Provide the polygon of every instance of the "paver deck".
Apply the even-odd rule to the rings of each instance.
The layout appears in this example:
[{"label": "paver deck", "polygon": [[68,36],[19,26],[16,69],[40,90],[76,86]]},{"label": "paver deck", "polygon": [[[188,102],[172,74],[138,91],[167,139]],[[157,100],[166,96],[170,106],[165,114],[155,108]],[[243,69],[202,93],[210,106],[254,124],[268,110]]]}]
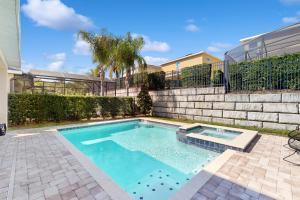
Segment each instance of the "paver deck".
[{"label": "paver deck", "polygon": [[[282,158],[294,151],[286,147],[288,138],[268,135],[262,135],[251,151],[248,153],[236,152],[226,163],[198,192],[193,198],[193,200],[216,199],[241,199],[245,200],[250,199],[277,199],[300,200],[300,166],[296,166],[283,160]],[[300,155],[295,155],[287,159],[300,164]]]},{"label": "paver deck", "polygon": [[58,200],[63,199],[74,199],[90,200],[94,199],[109,200],[110,198],[102,188],[70,153],[59,141],[54,134],[38,130],[24,130],[22,134],[18,134],[14,135],[10,134],[0,138],[0,200],[9,199],[31,200],[40,199]]},{"label": "paver deck", "polygon": [[[42,129],[32,129],[12,132],[0,138],[0,200],[9,199],[90,199],[100,199],[106,200],[111,198],[108,195],[102,188],[67,149],[62,144],[53,133],[45,131]],[[296,200],[300,199],[300,167],[282,160],[284,156],[289,154],[291,150],[283,146],[287,143],[287,138],[263,134],[250,153],[236,152],[221,168],[193,197],[194,200],[211,199],[283,199]],[[300,155],[293,155],[290,160],[300,163]]]}]

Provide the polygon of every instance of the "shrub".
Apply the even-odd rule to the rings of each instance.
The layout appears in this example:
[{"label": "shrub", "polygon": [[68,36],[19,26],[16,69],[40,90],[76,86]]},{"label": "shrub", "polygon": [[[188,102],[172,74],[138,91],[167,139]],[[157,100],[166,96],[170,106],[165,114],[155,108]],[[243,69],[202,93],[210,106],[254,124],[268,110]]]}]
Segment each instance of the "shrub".
[{"label": "shrub", "polygon": [[107,97],[109,98],[108,103],[109,101],[109,110],[110,116],[114,118],[116,116],[119,114],[121,114],[121,109],[122,103],[120,99],[121,98],[115,97]]},{"label": "shrub", "polygon": [[271,57],[255,61],[247,61],[233,64],[229,65],[228,69],[228,73],[230,86],[230,91],[249,90],[253,91],[258,90],[285,89],[300,89],[300,54],[299,53],[295,54],[290,54],[278,57]]},{"label": "shrub", "polygon": [[121,101],[122,106],[121,107],[121,115],[125,116],[126,115],[131,115],[131,116],[135,114],[135,106],[133,98],[122,98]]},{"label": "shrub", "polygon": [[101,114],[101,116],[106,117],[110,116],[114,117],[118,115],[133,115],[133,99],[128,97],[121,98],[119,97],[96,97],[74,96],[65,96],[45,94],[9,94],[8,100],[9,112],[9,123],[12,125],[17,125],[24,124],[27,122],[32,122],[54,121],[58,122],[64,120],[72,120],[89,119],[92,117],[96,117],[98,116],[97,112]]},{"label": "shrub", "polygon": [[109,106],[110,106],[109,102],[109,98],[108,97],[105,97],[101,98],[97,98],[97,102],[99,106],[100,113],[103,118],[109,117],[110,115],[110,110]]},{"label": "shrub", "polygon": [[211,65],[209,64],[203,64],[201,65],[197,65],[190,67],[183,68],[181,71],[182,85],[184,87],[189,87],[206,86],[210,86],[211,80]]},{"label": "shrub", "polygon": [[141,90],[137,97],[137,104],[139,109],[141,113],[145,114],[149,114],[151,110],[152,106],[152,100],[149,94],[148,88],[146,86],[142,86],[141,89]]},{"label": "shrub", "polygon": [[165,88],[165,72],[161,71],[159,72],[149,73],[148,76],[148,89],[151,90],[161,90]]}]

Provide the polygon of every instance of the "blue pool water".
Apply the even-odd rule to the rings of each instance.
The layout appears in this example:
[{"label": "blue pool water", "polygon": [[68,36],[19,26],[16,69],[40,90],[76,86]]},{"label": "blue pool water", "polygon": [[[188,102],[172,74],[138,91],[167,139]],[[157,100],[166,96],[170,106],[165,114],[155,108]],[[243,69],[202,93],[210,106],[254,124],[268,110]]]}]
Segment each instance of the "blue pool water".
[{"label": "blue pool water", "polygon": [[176,138],[176,127],[144,122],[135,120],[126,122],[101,125],[81,128],[60,130],[61,134],[83,153],[103,171],[107,174],[121,187],[135,199],[152,200],[167,199],[173,193],[181,187],[197,173],[208,163],[220,154],[207,150],[180,142]]},{"label": "blue pool water", "polygon": [[220,129],[208,127],[196,127],[198,128],[194,128],[188,131],[190,133],[198,133],[202,135],[210,136],[212,137],[219,138],[227,140],[231,140],[235,138],[239,135],[241,134],[241,132],[228,130],[224,129]]}]

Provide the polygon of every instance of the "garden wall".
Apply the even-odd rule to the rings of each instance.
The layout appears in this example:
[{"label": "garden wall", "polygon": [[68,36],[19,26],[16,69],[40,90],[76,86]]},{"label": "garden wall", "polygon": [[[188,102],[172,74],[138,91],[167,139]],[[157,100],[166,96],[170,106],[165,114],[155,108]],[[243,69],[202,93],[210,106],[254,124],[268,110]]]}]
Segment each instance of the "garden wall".
[{"label": "garden wall", "polygon": [[152,91],[150,92],[153,102],[153,115],[158,116],[176,118],[184,118],[202,121],[213,122],[235,125],[248,126],[255,126],[260,128],[283,129],[287,129],[291,130],[295,129],[299,129],[300,121],[300,93],[275,93],[253,94],[225,94],[224,87],[219,87],[215,88],[212,87],[208,88],[196,88],[178,89],[159,91]]},{"label": "garden wall", "polygon": [[[110,96],[125,97],[127,96],[126,89],[117,89],[119,90],[114,91],[116,90],[107,91],[107,95],[105,96]],[[132,97],[136,97],[140,91],[140,88],[139,88],[133,87],[135,88],[129,88],[128,94],[129,94],[128,96]]]}]

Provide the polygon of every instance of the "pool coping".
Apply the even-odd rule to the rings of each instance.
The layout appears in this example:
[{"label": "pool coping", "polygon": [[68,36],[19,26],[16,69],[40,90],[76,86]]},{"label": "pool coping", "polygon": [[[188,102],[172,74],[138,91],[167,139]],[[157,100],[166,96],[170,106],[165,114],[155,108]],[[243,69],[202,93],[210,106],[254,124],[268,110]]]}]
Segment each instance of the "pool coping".
[{"label": "pool coping", "polygon": [[202,123],[196,123],[189,125],[180,127],[181,130],[185,130],[186,131],[190,129],[195,128],[199,126],[224,129],[234,131],[240,132],[242,133],[234,138],[235,139],[229,140],[224,139],[198,134],[200,133],[187,133],[186,137],[207,141],[214,143],[221,144],[226,146],[231,147],[236,150],[240,150],[245,151],[249,145],[257,135],[259,131],[255,131],[244,129],[236,128],[221,126],[204,124]]},{"label": "pool coping", "polygon": [[[112,199],[119,200],[132,200],[133,198],[124,190],[111,178],[103,171],[100,169],[86,156],[64,137],[59,133],[59,129],[62,129],[86,127],[92,125],[96,125],[107,124],[137,120],[141,120],[168,125],[175,125],[179,127],[186,126],[187,123],[167,121],[167,120],[154,119],[145,117],[136,117],[138,118],[121,119],[89,123],[79,124],[66,125],[62,127],[56,127],[52,129],[46,129],[46,131],[50,131],[54,133],[58,140],[64,144],[64,145],[70,152],[81,164]],[[171,200],[187,200],[192,198],[197,192],[229,159],[233,155],[235,151],[231,150],[227,150],[224,152],[211,162],[207,165],[196,175],[169,198]]]}]

